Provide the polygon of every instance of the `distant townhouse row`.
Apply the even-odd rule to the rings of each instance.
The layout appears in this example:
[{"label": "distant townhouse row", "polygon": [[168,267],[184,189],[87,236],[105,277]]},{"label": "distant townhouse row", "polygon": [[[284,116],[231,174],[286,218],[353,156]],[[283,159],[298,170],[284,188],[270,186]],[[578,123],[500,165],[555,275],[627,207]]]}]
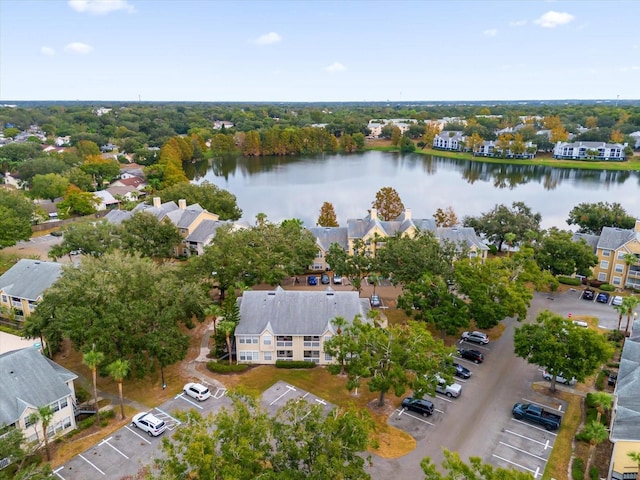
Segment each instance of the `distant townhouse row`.
[{"label": "distant townhouse row", "polygon": [[499,141],[492,140],[483,142],[472,149],[468,143],[468,139],[461,131],[443,131],[434,137],[432,147],[437,150],[458,151],[472,152],[474,156],[492,157],[499,156],[509,158],[518,158],[529,159],[534,158],[537,151],[537,146],[529,141],[524,143],[518,148],[513,140],[509,141],[506,151],[502,152],[504,148]]}]

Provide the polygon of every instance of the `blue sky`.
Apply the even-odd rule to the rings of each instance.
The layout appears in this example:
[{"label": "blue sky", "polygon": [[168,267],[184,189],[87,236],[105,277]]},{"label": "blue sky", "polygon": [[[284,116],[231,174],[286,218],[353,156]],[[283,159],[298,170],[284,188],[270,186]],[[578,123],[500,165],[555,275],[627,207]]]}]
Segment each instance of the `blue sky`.
[{"label": "blue sky", "polygon": [[557,99],[640,99],[640,1],[616,1],[477,1],[340,1],[84,0],[0,0],[0,101],[23,100],[216,101],[411,101]]}]

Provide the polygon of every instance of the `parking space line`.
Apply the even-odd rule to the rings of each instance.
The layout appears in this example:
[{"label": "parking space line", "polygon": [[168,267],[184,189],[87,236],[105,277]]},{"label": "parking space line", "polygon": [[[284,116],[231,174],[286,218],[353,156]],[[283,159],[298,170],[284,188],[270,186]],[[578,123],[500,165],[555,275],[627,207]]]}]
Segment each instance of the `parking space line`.
[{"label": "parking space line", "polygon": [[498,443],[507,447],[522,453],[529,455],[542,461],[546,463],[547,459],[544,458],[531,453],[525,450],[511,445],[501,441]]},{"label": "parking space line", "polygon": [[216,399],[219,399],[223,397],[226,393],[227,389],[225,388],[217,388],[216,393],[212,396]]},{"label": "parking space line", "polygon": [[526,422],[512,418],[512,420],[516,422],[521,424],[526,425],[531,428],[533,428],[546,433],[555,437],[557,434],[547,430],[543,428],[537,427],[536,425],[532,425],[531,423]]},{"label": "parking space line", "polygon": [[539,473],[539,467],[538,469],[537,467],[535,471],[524,466],[511,461],[507,459],[494,454],[492,456],[497,458],[510,464],[518,467],[522,469],[530,472],[534,474],[534,478],[536,478]]},{"label": "parking space line", "polygon": [[525,398],[521,399],[528,403],[538,405],[548,409],[557,410],[561,412],[562,412],[562,408],[561,404],[559,407],[553,407],[537,402]]},{"label": "parking space line", "polygon": [[132,433],[137,436],[141,439],[149,444],[151,444],[151,442],[141,435],[132,429],[131,429],[128,425],[124,427],[127,429]]},{"label": "parking space line", "polygon": [[324,406],[328,405],[327,404],[327,402],[320,398],[316,398],[315,401],[320,404]]},{"label": "parking space line", "polygon": [[109,441],[114,437],[110,437],[106,439],[105,439],[98,444],[100,446],[102,446],[104,444],[108,445],[110,447],[120,454],[121,455],[128,460],[130,458],[121,451],[114,446],[109,443]]},{"label": "parking space line", "polygon": [[436,409],[434,407],[434,411],[438,412],[439,413],[444,414],[446,413],[442,410]]},{"label": "parking space line", "polygon": [[59,472],[64,469],[64,465],[60,467],[52,472],[54,474],[60,478],[60,479],[65,480],[63,476],[58,473]]},{"label": "parking space line", "polygon": [[288,391],[283,392],[282,394],[269,404],[272,406],[280,400],[281,398],[290,393],[293,391],[294,392],[296,391],[295,387],[294,387],[290,385],[285,386],[287,387]]},{"label": "parking space line", "polygon": [[465,344],[472,345],[475,349],[476,347],[487,351],[491,351],[490,350],[488,347],[478,344],[477,344],[474,342],[468,342],[464,340],[460,339],[459,344]]},{"label": "parking space line", "polygon": [[197,403],[192,401],[185,396],[184,393],[179,393],[181,394],[176,395],[175,399],[180,398],[194,406],[202,410],[203,408],[202,406]]},{"label": "parking space line", "polygon": [[182,422],[172,416],[168,413],[157,407],[155,409],[160,412],[164,415],[171,419],[177,423],[177,425],[181,425]]},{"label": "parking space line", "polygon": [[441,396],[436,394],[435,397],[435,398],[439,398],[437,399],[445,401],[449,403],[450,403],[454,402],[453,401],[445,396]]},{"label": "parking space line", "polygon": [[548,448],[549,444],[549,440],[545,441],[547,442],[541,442],[532,438],[522,435],[516,432],[513,432],[509,430],[505,429],[505,432],[509,433],[513,435],[541,445],[545,446],[545,450]]},{"label": "parking space line", "polygon": [[81,458],[90,465],[94,468],[100,473],[104,476],[105,475],[107,475],[102,471],[94,464],[87,459],[81,454],[79,454],[80,459]]},{"label": "parking space line", "polygon": [[429,425],[434,426],[434,424],[425,420],[424,419],[413,415],[409,413],[407,413],[407,410],[403,409],[399,410],[395,410],[398,411],[398,417],[399,417],[403,414],[405,414],[411,418],[418,420]]}]

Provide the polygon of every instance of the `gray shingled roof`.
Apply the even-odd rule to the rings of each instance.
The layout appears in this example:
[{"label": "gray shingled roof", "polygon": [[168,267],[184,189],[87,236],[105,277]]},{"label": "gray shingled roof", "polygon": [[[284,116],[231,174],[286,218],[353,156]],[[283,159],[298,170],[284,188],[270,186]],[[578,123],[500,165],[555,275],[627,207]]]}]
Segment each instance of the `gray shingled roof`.
[{"label": "gray shingled roof", "polygon": [[631,336],[625,341],[621,357],[620,365],[614,394],[617,398],[615,406],[615,415],[611,430],[611,439],[615,441],[621,440],[640,441],[640,321],[636,321],[633,326]]},{"label": "gray shingled roof", "polygon": [[227,221],[217,221],[206,219],[200,223],[196,229],[187,236],[185,240],[189,242],[200,243],[206,244],[209,241],[214,237],[217,230],[219,228],[232,222]]},{"label": "gray shingled roof", "polygon": [[36,348],[25,348],[0,355],[0,405],[0,425],[6,424],[10,425],[17,421],[27,407],[39,407],[48,405],[69,395],[71,391],[65,383],[78,377],[74,374],[44,357]]},{"label": "gray shingled roof", "polygon": [[636,238],[640,241],[640,234],[631,229],[624,229],[609,227],[603,227],[597,246],[599,248],[613,250],[617,249],[632,240]]},{"label": "gray shingled roof", "polygon": [[278,286],[275,291],[245,291],[238,301],[240,309],[240,320],[235,331],[236,335],[254,335],[261,334],[269,325],[273,335],[321,335],[330,327],[330,321],[337,317],[341,317],[351,322],[358,313],[364,321],[370,308],[368,299],[359,297],[357,292],[351,291],[334,291],[329,287],[322,291],[286,291]]},{"label": "gray shingled roof", "polygon": [[392,237],[399,233],[404,233],[412,227],[418,228],[422,231],[431,231],[435,232],[436,228],[434,219],[412,219],[409,214],[405,211],[400,216],[393,220],[389,221],[380,220],[379,218],[371,219],[371,214],[362,219],[347,219],[347,231],[348,238],[362,238],[371,230],[376,226],[383,230],[387,236]]},{"label": "gray shingled roof", "polygon": [[111,210],[105,215],[104,219],[116,225],[120,225],[124,220],[129,220],[135,212],[135,208],[134,211],[118,210]]},{"label": "gray shingled roof", "polygon": [[600,237],[599,235],[589,234],[578,233],[574,233],[572,237],[572,241],[577,242],[582,239],[583,240],[592,247],[594,254],[596,251],[597,247]]},{"label": "gray shingled roof", "polygon": [[21,259],[20,261],[3,274],[0,278],[0,289],[9,295],[34,301],[38,299],[46,289],[55,283],[62,272],[62,265],[58,263],[27,259]]},{"label": "gray shingled roof", "polygon": [[344,250],[348,250],[348,231],[347,227],[313,227],[308,229],[315,238],[320,247],[325,251],[328,251],[333,242],[339,244]]},{"label": "gray shingled roof", "polygon": [[457,245],[461,244],[469,248],[473,246],[481,250],[488,250],[488,248],[476,233],[472,227],[461,227],[457,226],[455,227],[443,227],[437,228],[437,238],[450,241]]}]

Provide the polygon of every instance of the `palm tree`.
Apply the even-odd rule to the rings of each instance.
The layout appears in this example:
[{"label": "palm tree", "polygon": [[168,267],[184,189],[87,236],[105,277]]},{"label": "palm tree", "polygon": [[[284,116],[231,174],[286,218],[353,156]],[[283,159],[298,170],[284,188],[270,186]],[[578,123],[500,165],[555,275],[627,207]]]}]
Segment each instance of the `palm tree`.
[{"label": "palm tree", "polygon": [[114,379],[118,384],[120,404],[121,414],[121,419],[124,421],[125,417],[123,395],[123,382],[124,378],[128,375],[129,371],[129,363],[127,360],[119,359],[113,362],[107,366],[107,371]]},{"label": "palm tree", "polygon": [[621,322],[624,314],[626,313],[625,306],[621,304],[619,305],[614,305],[613,308],[618,312],[619,316],[618,325],[617,330],[619,331],[621,326]]},{"label": "palm tree", "polygon": [[514,242],[516,238],[516,234],[511,232],[509,232],[504,235],[504,238],[507,244],[508,248],[507,252],[507,256],[510,256],[510,252]]},{"label": "palm tree", "polygon": [[204,314],[208,317],[213,317],[214,337],[216,334],[216,326],[218,318],[221,316],[223,312],[221,306],[217,304],[211,304],[204,309]]},{"label": "palm tree", "polygon": [[596,446],[601,443],[608,438],[609,432],[603,424],[596,421],[592,421],[584,428],[583,432],[588,439],[590,444],[588,460],[585,469],[585,476],[588,476],[589,469]]},{"label": "palm tree", "polygon": [[597,415],[596,422],[600,422],[601,416],[604,412],[610,410],[612,406],[613,401],[613,397],[609,394],[605,392],[596,392],[591,394],[591,399],[594,405],[597,410]]},{"label": "palm tree", "polygon": [[640,478],[640,452],[628,452],[627,454],[631,460],[635,461],[638,465],[638,469],[637,478]]},{"label": "palm tree", "polygon": [[631,318],[634,312],[633,311],[640,303],[640,298],[632,296],[627,296],[623,298],[622,304],[624,312],[627,316],[627,321],[625,329],[625,334],[627,336]]},{"label": "palm tree", "polygon": [[229,358],[229,364],[233,363],[232,362],[232,357],[231,336],[235,330],[236,324],[233,322],[228,320],[224,320],[217,326],[225,335],[228,352]]},{"label": "palm tree", "polygon": [[100,364],[104,361],[104,354],[93,349],[83,355],[83,363],[92,370],[92,374],[93,388],[94,404],[95,406],[97,423],[99,424],[100,420],[97,395],[97,369]]},{"label": "palm tree", "polygon": [[37,411],[33,412],[27,417],[30,424],[32,424],[35,432],[36,438],[39,442],[40,440],[37,429],[38,422],[42,422],[42,432],[48,461],[51,461],[51,457],[47,431],[53,417],[54,412],[51,407],[49,405],[42,407],[38,407]]}]

